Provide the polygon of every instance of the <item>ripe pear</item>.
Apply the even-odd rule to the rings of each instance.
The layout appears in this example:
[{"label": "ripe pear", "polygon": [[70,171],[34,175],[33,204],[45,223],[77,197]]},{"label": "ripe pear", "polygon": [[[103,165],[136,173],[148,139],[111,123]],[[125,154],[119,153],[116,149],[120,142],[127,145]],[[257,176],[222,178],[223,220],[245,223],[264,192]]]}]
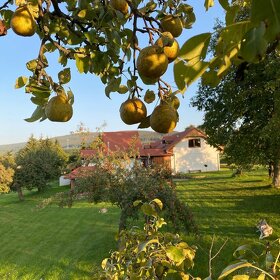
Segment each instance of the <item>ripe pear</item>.
[{"label": "ripe pear", "polygon": [[159,133],[168,133],[173,131],[177,124],[178,118],[178,114],[176,110],[171,106],[168,104],[161,104],[156,107],[155,108],[150,117],[150,122],[151,128],[155,131]]},{"label": "ripe pear", "polygon": [[129,6],[127,2],[125,1],[127,0],[111,0],[110,3],[111,5],[114,9],[119,11],[125,15],[128,14]]},{"label": "ripe pear", "polygon": [[143,48],[140,52],[137,59],[137,67],[140,77],[144,77],[152,79],[154,81],[159,78],[166,72],[168,65],[168,59],[166,55],[164,53],[162,48],[156,45],[154,45]]},{"label": "ripe pear", "polygon": [[45,108],[45,113],[47,117],[50,121],[59,122],[65,122],[69,121],[72,117],[73,113],[73,109],[71,104],[69,104],[68,99],[65,97],[61,95],[57,95],[57,96],[52,97],[47,104]]},{"label": "ripe pear", "polygon": [[172,37],[179,37],[181,34],[183,30],[183,24],[180,18],[176,16],[171,15],[167,15],[163,17],[160,22],[163,30],[169,32],[174,36]]},{"label": "ripe pear", "polygon": [[176,39],[174,39],[174,38],[170,32],[163,32],[159,39],[155,42],[155,44],[163,48],[165,54],[168,58],[169,63],[173,62],[177,57],[179,52],[179,45]]},{"label": "ripe pear", "polygon": [[131,125],[133,124],[140,123],[147,115],[147,110],[145,105],[140,99],[136,98],[132,99],[129,99],[122,103],[120,107],[120,116],[122,120],[125,124]]},{"label": "ripe pear", "polygon": [[18,35],[26,37],[32,36],[35,34],[36,28],[36,23],[32,14],[26,5],[25,6],[21,6],[16,9],[11,19],[11,27],[14,32]]}]

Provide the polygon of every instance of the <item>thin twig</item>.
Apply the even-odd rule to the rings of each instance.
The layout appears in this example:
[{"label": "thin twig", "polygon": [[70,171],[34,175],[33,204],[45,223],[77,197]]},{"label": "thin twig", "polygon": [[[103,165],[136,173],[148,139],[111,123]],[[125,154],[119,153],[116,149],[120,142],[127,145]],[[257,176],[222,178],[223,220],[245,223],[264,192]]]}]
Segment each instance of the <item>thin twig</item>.
[{"label": "thin twig", "polygon": [[13,0],[10,0],[6,1],[1,7],[0,5],[0,10],[1,10],[8,7],[8,5],[13,3]]},{"label": "thin twig", "polygon": [[210,248],[209,251],[209,263],[208,261],[209,269],[209,277],[212,278],[212,261],[219,255],[221,251],[224,247],[226,244],[228,240],[228,238],[227,238],[217,252],[214,256],[212,256],[212,252],[214,245],[214,243],[215,235],[213,235]]}]

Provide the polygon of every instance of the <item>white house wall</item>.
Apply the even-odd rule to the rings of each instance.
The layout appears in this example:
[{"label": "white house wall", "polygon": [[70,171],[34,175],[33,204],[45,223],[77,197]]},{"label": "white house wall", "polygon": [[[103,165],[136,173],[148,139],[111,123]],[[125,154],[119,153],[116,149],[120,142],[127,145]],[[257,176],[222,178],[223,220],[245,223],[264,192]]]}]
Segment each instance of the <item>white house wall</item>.
[{"label": "white house wall", "polygon": [[185,173],[195,171],[203,171],[201,172],[210,171],[216,171],[220,169],[220,163],[219,154],[217,150],[211,146],[202,138],[200,138],[201,143],[201,147],[188,147],[188,140],[191,139],[198,138],[197,136],[192,138],[185,138],[180,142],[173,148],[173,152],[174,156],[171,160],[172,169],[174,173],[180,172]]}]

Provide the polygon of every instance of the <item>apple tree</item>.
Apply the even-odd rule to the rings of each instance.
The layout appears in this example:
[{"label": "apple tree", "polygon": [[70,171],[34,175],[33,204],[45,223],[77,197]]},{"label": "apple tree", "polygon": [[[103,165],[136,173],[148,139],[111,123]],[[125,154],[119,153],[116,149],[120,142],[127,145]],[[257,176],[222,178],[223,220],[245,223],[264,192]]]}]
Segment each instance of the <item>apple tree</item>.
[{"label": "apple tree", "polygon": [[[71,118],[74,95],[71,90],[66,90],[65,85],[71,82],[71,70],[68,64],[68,60],[74,60],[79,73],[91,73],[99,76],[105,87],[105,93],[110,99],[110,92],[116,92],[127,95],[129,106],[121,109],[122,119],[129,124],[137,122],[140,129],[151,126],[156,132],[170,132],[175,128],[179,117],[174,101],[179,93],[184,93],[190,85],[201,76],[208,85],[217,85],[232,65],[240,66],[245,62],[249,64],[257,63],[273,50],[279,49],[280,27],[280,0],[218,0],[215,5],[221,5],[225,13],[225,25],[219,31],[214,55],[209,54],[210,39],[218,35],[214,32],[199,34],[187,40],[179,50],[176,41],[185,29],[190,29],[195,21],[204,20],[195,16],[196,11],[185,0],[161,0],[157,1],[125,0],[102,0],[98,1],[76,0],[8,0],[0,5],[0,36],[8,36],[11,31],[21,36],[39,36],[41,42],[38,48],[38,56],[25,64],[31,76],[19,76],[16,81],[16,88],[25,88],[25,92],[30,93],[31,102],[36,105],[35,111],[26,121],[32,122],[37,120],[66,121]],[[57,54],[61,69],[56,77],[51,77],[48,73],[48,55],[53,52]],[[172,88],[169,81],[164,80],[163,74],[173,65],[174,77],[177,88]],[[249,18],[236,21],[237,16],[244,7],[249,10]],[[144,104],[153,102],[157,105],[151,114],[146,112]],[[205,10],[210,9],[214,4],[214,0],[204,0]]]},{"label": "apple tree", "polygon": [[13,189],[17,191],[19,196],[19,200],[23,200],[23,195],[22,190],[25,189],[31,190],[36,188],[39,192],[44,190],[47,186],[50,181],[56,179],[60,176],[62,169],[65,165],[67,160],[67,155],[57,141],[53,141],[49,139],[40,139],[38,140],[31,136],[26,144],[22,149],[17,152],[16,157],[16,162],[17,166],[15,170],[14,178],[13,183]]}]

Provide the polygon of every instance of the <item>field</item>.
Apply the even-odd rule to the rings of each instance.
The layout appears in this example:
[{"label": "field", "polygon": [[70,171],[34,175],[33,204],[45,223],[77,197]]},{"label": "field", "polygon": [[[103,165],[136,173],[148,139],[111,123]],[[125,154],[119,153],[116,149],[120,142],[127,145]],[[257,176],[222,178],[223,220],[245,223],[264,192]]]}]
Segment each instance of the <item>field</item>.
[{"label": "field", "polygon": [[[119,211],[116,207],[105,204],[96,205],[85,202],[76,202],[72,208],[59,208],[55,204],[39,210],[37,206],[41,200],[65,188],[54,187],[42,195],[32,192],[25,192],[25,202],[18,202],[17,195],[13,193],[0,196],[0,279],[41,280],[49,280],[96,279],[96,273],[100,267],[101,260],[108,256],[109,251],[116,248],[114,237],[117,231]],[[215,278],[221,270],[231,259],[232,252],[238,245],[258,240],[258,234],[255,226],[260,218],[265,218],[274,229],[273,235],[267,240],[273,240],[280,236],[280,190],[272,189],[265,170],[256,170],[252,172],[248,172],[239,177],[231,177],[232,172],[228,170],[214,173],[203,173],[191,174],[192,178],[176,182],[179,197],[190,206],[194,214],[199,230],[198,237],[187,234],[183,235],[189,244],[195,244],[198,248],[193,275],[204,277],[208,276],[208,257],[212,238],[214,237],[213,255],[227,239],[227,242],[222,251],[213,262],[214,267],[213,271]],[[98,211],[103,207],[108,207],[108,212],[103,214]]]}]

